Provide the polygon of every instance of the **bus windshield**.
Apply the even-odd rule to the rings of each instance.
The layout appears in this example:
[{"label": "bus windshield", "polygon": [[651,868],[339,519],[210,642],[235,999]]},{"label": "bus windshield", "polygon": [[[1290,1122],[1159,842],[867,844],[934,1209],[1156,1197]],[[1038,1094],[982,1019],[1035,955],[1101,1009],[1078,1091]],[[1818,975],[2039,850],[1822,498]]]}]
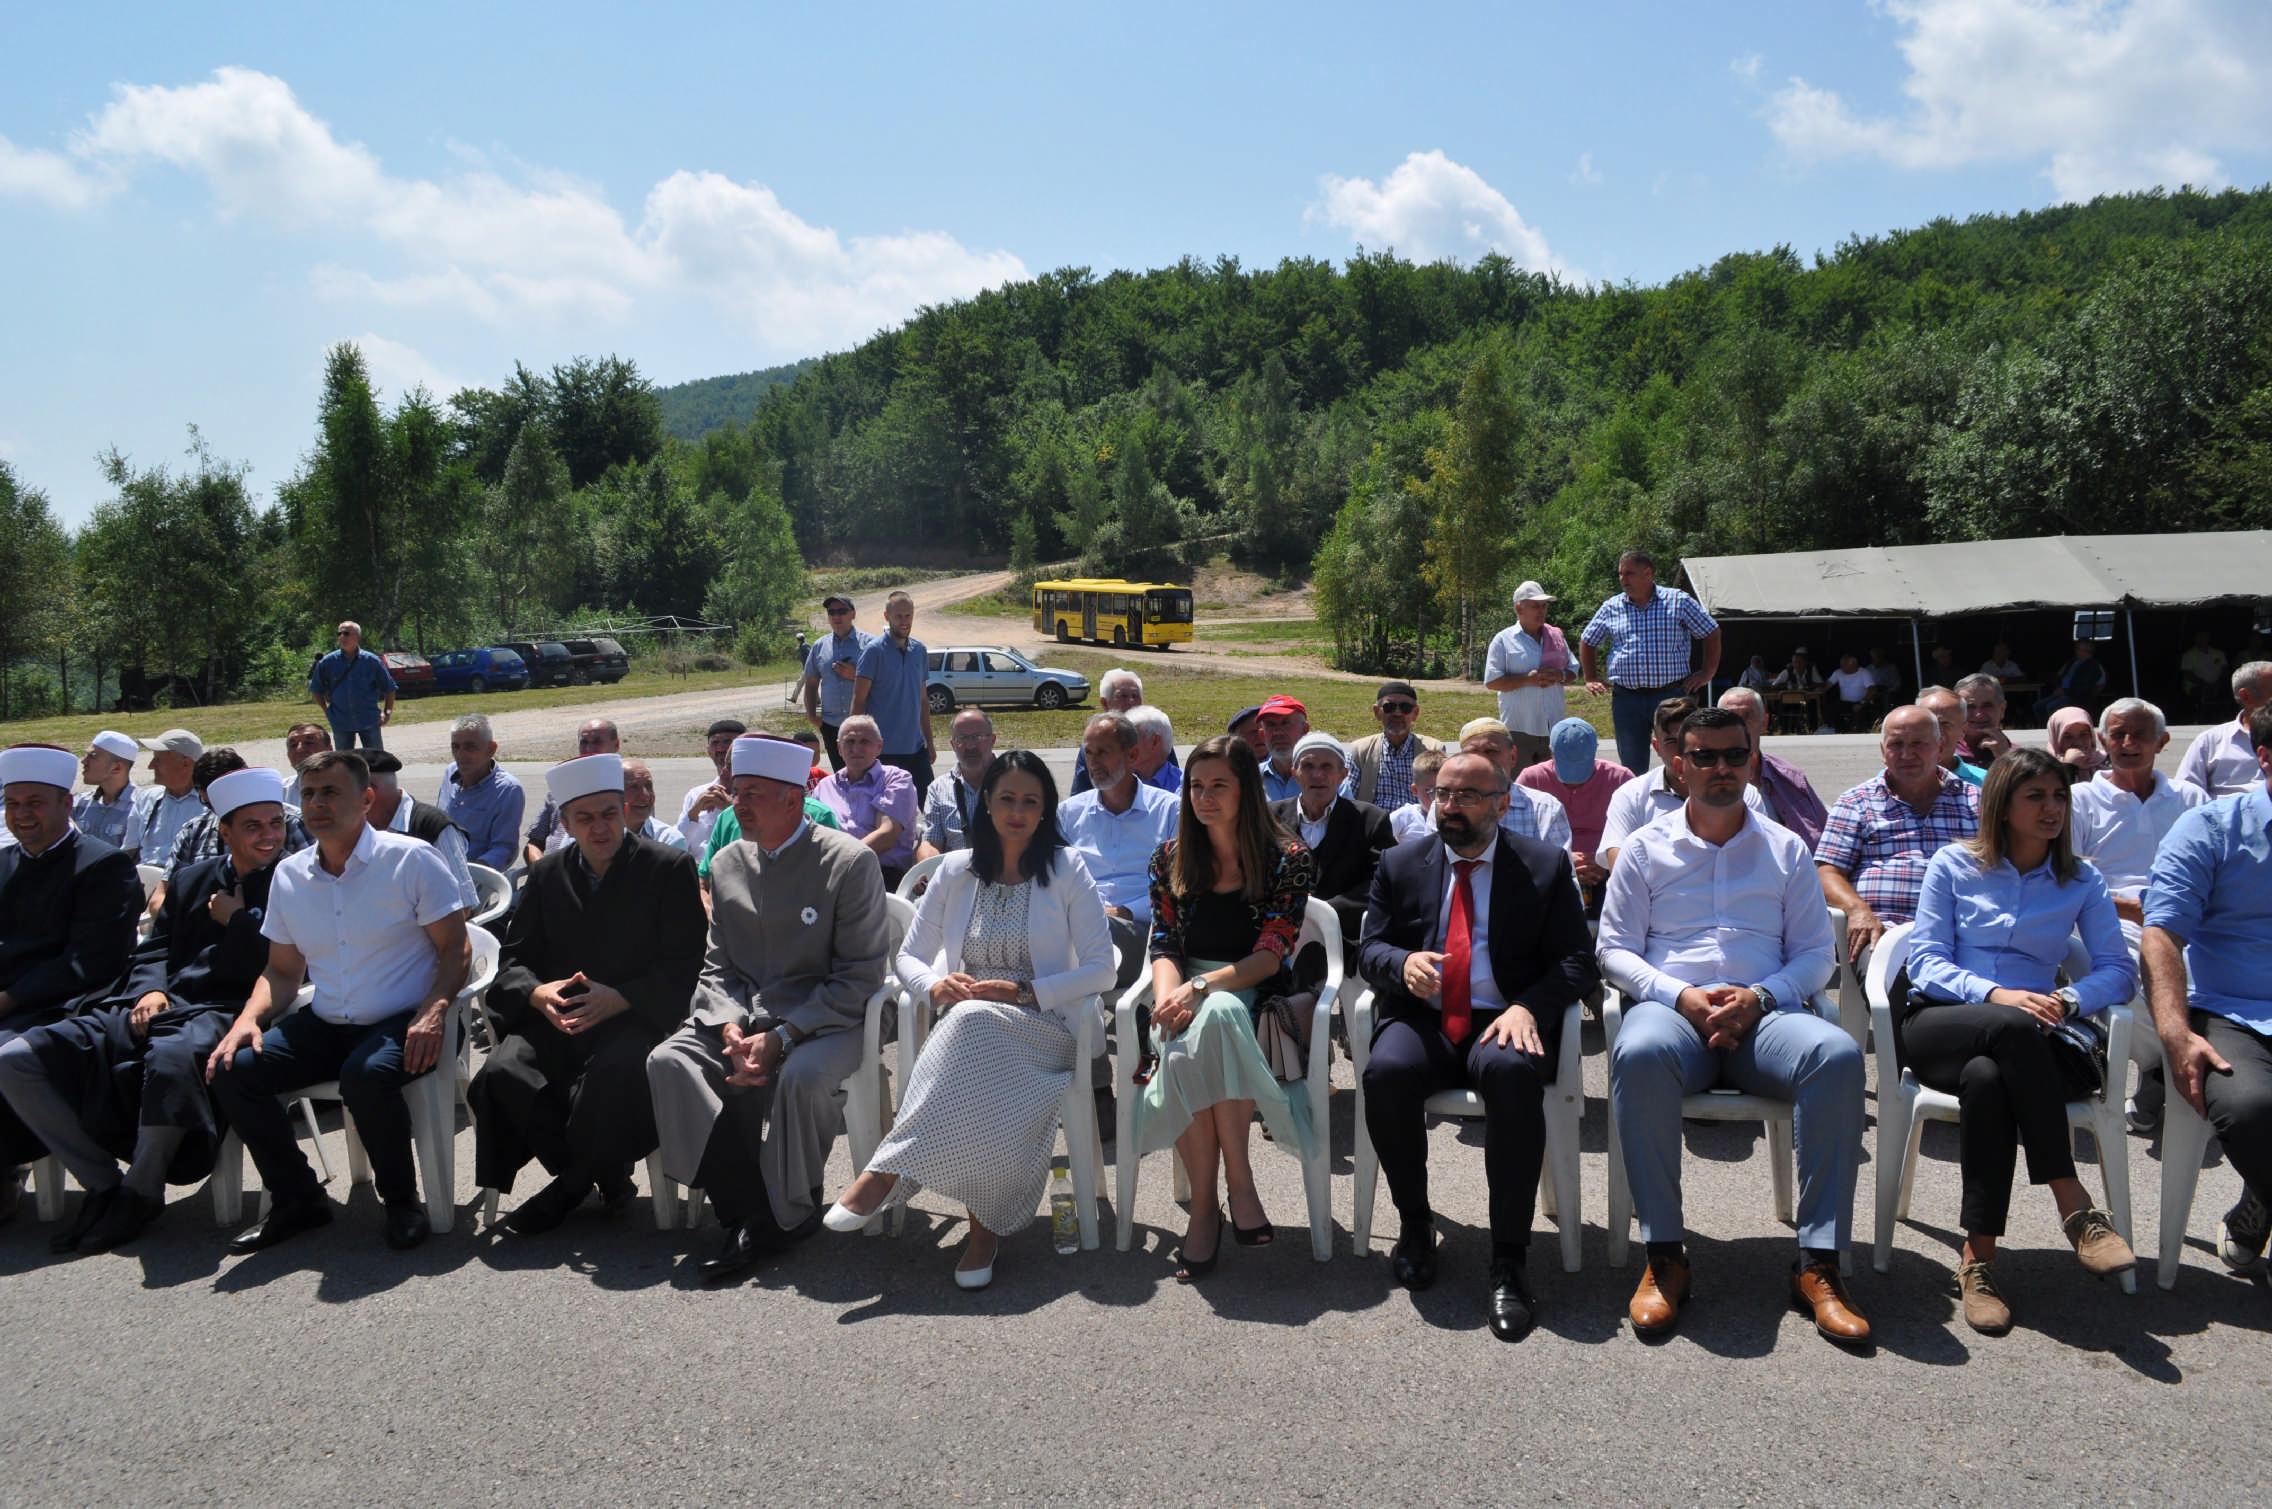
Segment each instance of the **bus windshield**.
[{"label": "bus windshield", "polygon": [[1157,623],[1176,623],[1193,621],[1192,593],[1185,589],[1151,590],[1146,595],[1147,621]]}]

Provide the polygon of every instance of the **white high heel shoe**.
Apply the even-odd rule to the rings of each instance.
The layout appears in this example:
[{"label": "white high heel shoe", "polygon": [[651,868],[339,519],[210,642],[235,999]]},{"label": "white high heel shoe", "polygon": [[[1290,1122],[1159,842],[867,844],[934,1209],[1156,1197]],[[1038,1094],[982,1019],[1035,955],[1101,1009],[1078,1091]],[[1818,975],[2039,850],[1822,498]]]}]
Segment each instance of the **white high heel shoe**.
[{"label": "white high heel shoe", "polygon": [[982,1268],[966,1270],[958,1267],[954,1272],[954,1278],[958,1287],[965,1290],[978,1290],[989,1286],[992,1281],[994,1273],[994,1263],[990,1262]]},{"label": "white high heel shoe", "polygon": [[823,1217],[823,1225],[830,1231],[848,1234],[862,1231],[874,1214],[863,1215],[853,1211],[840,1202],[832,1204]]}]

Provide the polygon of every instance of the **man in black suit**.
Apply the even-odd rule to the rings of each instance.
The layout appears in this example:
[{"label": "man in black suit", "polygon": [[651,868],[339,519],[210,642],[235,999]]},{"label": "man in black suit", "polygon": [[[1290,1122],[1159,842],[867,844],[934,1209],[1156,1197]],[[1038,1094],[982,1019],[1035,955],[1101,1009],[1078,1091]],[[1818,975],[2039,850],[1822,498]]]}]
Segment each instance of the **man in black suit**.
[{"label": "man in black suit", "polygon": [[[1312,730],[1296,743],[1292,758],[1299,795],[1271,804],[1271,812],[1280,826],[1312,850],[1318,871],[1312,894],[1331,903],[1339,919],[1347,951],[1345,968],[1356,968],[1357,943],[1381,854],[1395,843],[1389,816],[1378,808],[1345,794],[1350,765],[1344,748],[1329,734]],[[1321,963],[1312,972],[1297,958],[1296,971],[1306,982],[1323,974]]]},{"label": "man in black suit", "polygon": [[1374,990],[1379,1015],[1364,1076],[1366,1124],[1402,1223],[1391,1266],[1400,1285],[1425,1290],[1436,1276],[1435,1238],[1427,1191],[1425,1101],[1442,1089],[1469,1088],[1483,1101],[1492,1242],[1490,1324],[1500,1340],[1518,1341],[1531,1327],[1535,1305],[1526,1278],[1526,1255],[1544,1148],[1543,1090],[1553,1073],[1564,1010],[1598,981],[1594,950],[1566,850],[1503,832],[1497,823],[1509,797],[1506,777],[1485,755],[1464,753],[1447,760],[1437,776],[1437,836],[1397,847],[1380,860],[1362,932],[1361,973]]},{"label": "man in black suit", "polygon": [[[72,789],[78,778],[78,760],[70,751],[43,745],[17,745],[0,752],[0,798],[11,843],[0,847],[0,1044],[109,997],[125,973],[144,899],[134,862],[118,849],[78,830],[72,822]],[[40,1155],[41,1147],[13,1113],[0,1104],[0,1223],[13,1216],[22,1187],[23,1165]]]},{"label": "man in black suit", "polygon": [[98,1007],[26,1033],[0,1049],[0,1097],[88,1191],[73,1222],[49,1241],[56,1253],[106,1251],[130,1241],[163,1209],[166,1185],[195,1182],[210,1173],[222,1134],[204,1077],[205,1061],[249,996],[269,957],[262,924],[275,863],[285,852],[288,821],[283,778],[268,768],[242,768],[211,779],[204,791],[225,850],[218,857],[190,860],[175,873],[148,939],[139,947],[121,993]]}]

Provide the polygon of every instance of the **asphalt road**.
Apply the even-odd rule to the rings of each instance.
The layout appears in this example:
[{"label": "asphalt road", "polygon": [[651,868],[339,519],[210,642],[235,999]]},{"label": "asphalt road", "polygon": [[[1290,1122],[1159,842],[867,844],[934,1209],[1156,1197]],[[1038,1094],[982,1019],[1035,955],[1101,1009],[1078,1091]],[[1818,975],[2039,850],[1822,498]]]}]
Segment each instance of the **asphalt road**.
[{"label": "asphalt road", "polygon": [[[2146,1257],[2136,1297],[2086,1277],[2061,1242],[2047,1195],[2021,1188],[1999,1270],[2020,1323],[2005,1339],[1975,1337],[1955,1316],[1950,1274],[1957,1192],[1953,1128],[1928,1128],[1913,1207],[1884,1276],[1861,1257],[1854,1293],[1879,1330],[1875,1355],[1851,1356],[1818,1339],[1783,1297],[1793,1238],[1774,1222],[1757,1129],[1692,1126],[1685,1171],[1698,1294],[1677,1337],[1647,1345],[1622,1320],[1636,1270],[1604,1266],[1604,1059],[1587,1029],[1583,1272],[1563,1275],[1543,1217],[1534,1262],[1542,1326],[1519,1347],[1496,1344],[1482,1323],[1486,1228],[1479,1134],[1446,1124],[1433,1132],[1434,1198],[1447,1239],[1441,1283],[1418,1298],[1390,1287],[1385,1254],[1395,1222],[1382,1189],[1373,1256],[1351,1254],[1351,1095],[1333,1097],[1335,1258],[1311,1262],[1297,1163],[1259,1142],[1255,1163],[1280,1240],[1265,1250],[1231,1248],[1204,1286],[1176,1286],[1171,1253],[1182,1226],[1163,1158],[1146,1160],[1131,1250],[1055,1256],[1040,1225],[1009,1238],[989,1291],[959,1292],[948,1277],[961,1227],[943,1201],[921,1195],[901,1237],[818,1237],[739,1288],[704,1291],[686,1266],[716,1235],[656,1232],[643,1201],[613,1225],[592,1213],[530,1243],[477,1233],[469,1133],[458,1138],[459,1229],[404,1257],[382,1248],[369,1188],[354,1189],[337,1224],[268,1254],[228,1259],[203,1189],[179,1191],[162,1222],[128,1253],[57,1261],[30,1211],[0,1232],[0,1454],[8,1503],[359,1502],[1155,1502],[2245,1502],[2260,1500],[2272,1293],[2222,1271],[2209,1244],[2238,1183],[2221,1162],[2204,1173],[2178,1287],[2164,1294]],[[2159,1232],[2156,1149],[2129,1139],[2135,1242],[2150,1251]],[[1797,741],[1819,783],[1835,791],[1851,753],[1823,739]],[[1867,1240],[1875,1163],[1864,1163],[1855,1230]],[[672,762],[663,784],[671,810],[698,762]],[[851,1174],[840,1141],[831,1188]]]}]

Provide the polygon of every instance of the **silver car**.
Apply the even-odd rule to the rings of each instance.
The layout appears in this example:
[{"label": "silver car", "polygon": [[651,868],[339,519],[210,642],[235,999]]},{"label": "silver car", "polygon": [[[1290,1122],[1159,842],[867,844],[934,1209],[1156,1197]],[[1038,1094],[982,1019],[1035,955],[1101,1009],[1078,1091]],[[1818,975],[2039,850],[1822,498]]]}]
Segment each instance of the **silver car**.
[{"label": "silver car", "polygon": [[1089,695],[1088,679],[1077,672],[1041,667],[1012,649],[996,646],[959,646],[929,651],[927,697],[933,716],[946,715],[959,705],[993,704],[1031,705],[1050,710],[1078,704]]}]

